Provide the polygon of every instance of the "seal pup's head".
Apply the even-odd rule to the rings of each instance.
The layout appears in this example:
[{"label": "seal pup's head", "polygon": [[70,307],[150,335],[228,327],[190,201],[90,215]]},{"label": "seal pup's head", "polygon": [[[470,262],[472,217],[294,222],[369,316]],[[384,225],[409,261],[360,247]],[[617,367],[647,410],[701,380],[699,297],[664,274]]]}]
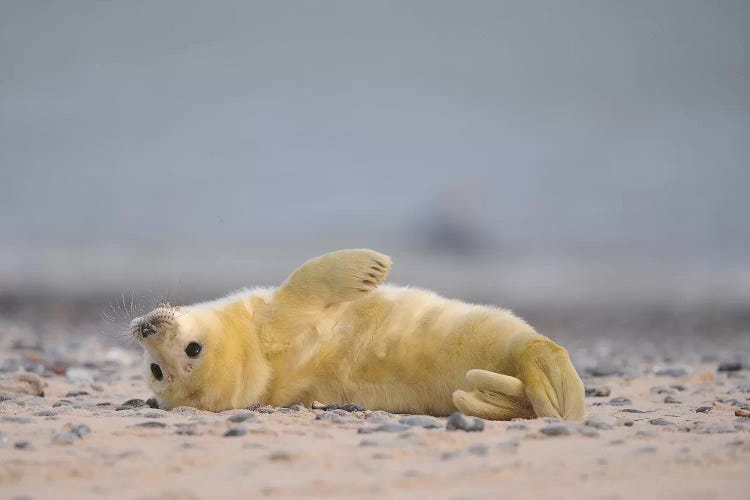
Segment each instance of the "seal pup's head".
[{"label": "seal pup's head", "polygon": [[132,334],[144,349],[147,382],[155,394],[161,407],[190,406],[213,411],[245,407],[258,401],[265,391],[270,375],[270,369],[261,350],[256,331],[250,297],[238,296],[181,308],[163,304],[147,314],[133,319],[130,325]]}]

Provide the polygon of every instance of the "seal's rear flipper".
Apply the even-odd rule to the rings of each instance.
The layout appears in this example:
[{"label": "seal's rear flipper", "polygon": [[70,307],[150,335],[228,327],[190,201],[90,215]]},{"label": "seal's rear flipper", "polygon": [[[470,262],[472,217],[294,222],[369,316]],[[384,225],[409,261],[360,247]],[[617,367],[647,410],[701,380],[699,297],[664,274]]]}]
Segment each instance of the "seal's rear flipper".
[{"label": "seal's rear flipper", "polygon": [[458,410],[467,415],[493,420],[509,420],[515,418],[532,418],[536,417],[530,402],[525,395],[523,383],[517,378],[492,372],[486,370],[475,369],[467,371],[466,378],[473,390],[469,392],[458,390],[453,393],[453,401]]}]

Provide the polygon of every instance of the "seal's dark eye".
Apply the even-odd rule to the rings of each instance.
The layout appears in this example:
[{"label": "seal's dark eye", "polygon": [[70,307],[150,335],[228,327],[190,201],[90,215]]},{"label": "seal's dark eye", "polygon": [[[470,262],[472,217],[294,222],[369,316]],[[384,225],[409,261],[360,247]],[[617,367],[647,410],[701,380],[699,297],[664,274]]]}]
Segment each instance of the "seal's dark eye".
[{"label": "seal's dark eye", "polygon": [[163,378],[163,374],[161,369],[158,364],[152,363],[150,367],[152,374],[157,381],[161,381]]},{"label": "seal's dark eye", "polygon": [[196,342],[192,342],[190,343],[189,343],[185,350],[186,355],[191,358],[193,358],[197,357],[200,353],[202,349],[202,346]]}]

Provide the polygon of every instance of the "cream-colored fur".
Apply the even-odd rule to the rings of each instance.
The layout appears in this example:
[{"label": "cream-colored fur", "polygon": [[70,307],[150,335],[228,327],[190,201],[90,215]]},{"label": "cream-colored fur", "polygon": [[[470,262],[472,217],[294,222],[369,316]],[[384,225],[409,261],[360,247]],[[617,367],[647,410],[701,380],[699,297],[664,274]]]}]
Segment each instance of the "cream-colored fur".
[{"label": "cream-colored fur", "polygon": [[[446,416],[458,409],[468,414],[491,419],[543,416],[580,420],[584,414],[584,388],[565,350],[534,331],[526,322],[506,310],[446,299],[426,290],[381,285],[392,263],[389,257],[371,250],[344,250],[324,255],[302,265],[277,289],[243,291],[216,301],[178,308],[165,305],[132,322],[133,333],[145,348],[147,367],[154,363],[162,369],[162,381],[149,372],[149,383],[164,407],[187,405],[216,411],[258,404],[287,405],[297,402],[358,403],[370,409]],[[193,341],[203,346],[195,360],[186,356],[185,347]]]}]

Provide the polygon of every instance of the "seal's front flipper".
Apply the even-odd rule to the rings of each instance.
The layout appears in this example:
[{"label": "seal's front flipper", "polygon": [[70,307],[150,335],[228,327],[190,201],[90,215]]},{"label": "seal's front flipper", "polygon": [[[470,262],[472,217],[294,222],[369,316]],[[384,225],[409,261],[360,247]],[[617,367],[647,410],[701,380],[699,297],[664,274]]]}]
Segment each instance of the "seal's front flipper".
[{"label": "seal's front flipper", "polygon": [[337,251],[312,259],[293,272],[277,292],[277,296],[280,300],[294,303],[296,307],[325,307],[331,304],[354,300],[375,289],[386,277],[392,263],[390,257],[375,251],[366,249],[354,249]]}]

